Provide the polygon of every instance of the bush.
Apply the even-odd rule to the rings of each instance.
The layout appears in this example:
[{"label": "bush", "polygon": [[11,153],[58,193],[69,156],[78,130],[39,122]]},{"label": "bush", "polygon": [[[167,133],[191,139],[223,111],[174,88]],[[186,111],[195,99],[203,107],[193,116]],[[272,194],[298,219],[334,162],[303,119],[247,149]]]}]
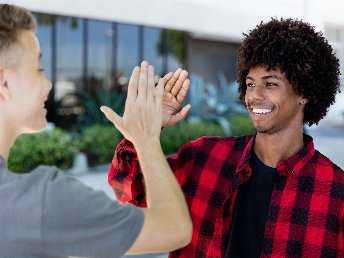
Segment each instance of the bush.
[{"label": "bush", "polygon": [[90,166],[94,166],[111,162],[114,152],[116,146],[122,138],[120,132],[113,126],[93,125],[83,130],[80,137],[79,144],[80,151],[84,152],[87,156],[88,160]]},{"label": "bush", "polygon": [[62,169],[66,169],[71,167],[73,162],[74,156],[76,149],[69,136],[67,133],[60,129],[52,129],[52,130],[34,134],[25,134],[18,137],[10,151],[8,163],[9,169],[15,172],[22,173],[28,172],[40,165],[54,165]]},{"label": "bush", "polygon": [[190,141],[194,140],[198,138],[206,135],[219,136],[224,136],[225,134],[221,126],[217,124],[211,123],[198,122],[196,123],[182,122],[176,126],[164,128],[161,134],[161,142],[162,148],[165,154],[170,154],[178,152],[178,149],[184,144]]},{"label": "bush", "polygon": [[234,136],[249,135],[255,134],[255,129],[254,127],[251,119],[250,116],[246,115],[235,115],[237,116],[233,116],[228,119],[230,123],[232,131],[232,135]]},{"label": "bush", "polygon": [[[226,136],[221,126],[218,124],[206,122],[201,122],[193,123],[187,122],[183,122],[176,126],[164,128],[161,134],[161,143],[163,151],[167,155],[177,153],[180,147],[184,144],[188,142],[196,139],[203,136]],[[231,135],[235,136],[246,135],[255,133],[254,127],[250,117],[245,115],[237,115],[229,118],[229,120],[232,132]]]}]

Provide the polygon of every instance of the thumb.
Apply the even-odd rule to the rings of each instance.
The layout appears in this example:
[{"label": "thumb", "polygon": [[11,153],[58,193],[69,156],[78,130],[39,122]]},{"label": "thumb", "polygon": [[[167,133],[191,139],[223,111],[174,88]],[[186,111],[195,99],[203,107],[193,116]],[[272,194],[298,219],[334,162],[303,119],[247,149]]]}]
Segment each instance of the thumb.
[{"label": "thumb", "polygon": [[110,108],[106,106],[101,106],[100,109],[105,115],[108,120],[110,121],[119,129],[121,122],[122,118],[114,111]]},{"label": "thumb", "polygon": [[191,106],[192,105],[188,104],[182,108],[181,112],[180,112],[182,117],[185,118],[186,117],[188,113],[191,108]]},{"label": "thumb", "polygon": [[191,105],[189,103],[188,105],[184,106],[181,111],[174,115],[171,120],[169,124],[170,125],[174,125],[178,124],[178,123],[186,118],[190,109],[191,109]]}]

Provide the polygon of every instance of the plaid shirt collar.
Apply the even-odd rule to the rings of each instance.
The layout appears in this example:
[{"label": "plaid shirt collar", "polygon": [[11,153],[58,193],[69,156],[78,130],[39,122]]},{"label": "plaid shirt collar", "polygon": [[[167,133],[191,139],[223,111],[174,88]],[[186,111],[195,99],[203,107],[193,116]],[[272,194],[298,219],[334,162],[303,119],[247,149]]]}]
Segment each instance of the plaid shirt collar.
[{"label": "plaid shirt collar", "polygon": [[[294,175],[298,175],[303,166],[310,160],[315,153],[313,138],[311,136],[304,134],[304,141],[305,145],[301,150],[292,156],[285,160],[279,162],[277,166],[277,170],[280,176],[287,176],[291,174]],[[236,173],[240,173],[243,171],[251,171],[250,163],[251,157],[251,152],[252,154],[255,138],[256,137],[252,137],[249,141],[244,150],[236,170]]]}]

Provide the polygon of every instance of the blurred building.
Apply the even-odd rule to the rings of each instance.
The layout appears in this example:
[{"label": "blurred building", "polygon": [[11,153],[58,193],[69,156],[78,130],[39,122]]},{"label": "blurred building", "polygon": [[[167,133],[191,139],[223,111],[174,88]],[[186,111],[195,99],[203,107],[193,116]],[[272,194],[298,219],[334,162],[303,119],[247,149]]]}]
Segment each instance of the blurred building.
[{"label": "blurred building", "polygon": [[160,76],[179,67],[188,69],[192,83],[189,99],[193,106],[192,116],[205,116],[216,113],[225,113],[236,100],[236,52],[242,38],[242,33],[247,32],[262,20],[267,20],[271,17],[292,17],[310,21],[318,30],[322,30],[335,49],[339,58],[344,60],[344,16],[340,15],[344,5],[340,0],[267,0],[263,1],[247,0],[75,0],[14,0],[12,1],[0,1],[23,6],[34,12],[39,22],[37,34],[40,41],[43,55],[42,64],[48,77],[53,83],[53,91],[49,104],[48,119],[63,127],[69,127],[75,122],[74,118],[85,111],[75,104],[75,99],[72,95],[78,92],[92,92],[112,89],[125,90],[132,68],[143,60],[147,60],[154,65],[156,73]]}]

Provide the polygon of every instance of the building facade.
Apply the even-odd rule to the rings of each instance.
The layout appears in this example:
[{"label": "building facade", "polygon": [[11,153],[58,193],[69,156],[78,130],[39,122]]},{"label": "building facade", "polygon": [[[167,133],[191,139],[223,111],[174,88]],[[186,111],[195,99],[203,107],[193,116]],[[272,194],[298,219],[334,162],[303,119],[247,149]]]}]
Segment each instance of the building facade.
[{"label": "building facade", "polygon": [[[188,102],[192,103],[191,116],[207,118],[223,114],[233,108],[233,103],[237,104],[236,79],[236,52],[242,38],[242,33],[247,32],[262,20],[267,20],[271,17],[291,17],[306,20],[325,33],[340,59],[343,60],[344,46],[343,36],[344,20],[340,14],[342,3],[338,0],[266,0],[262,1],[248,0],[211,0],[151,0],[147,1],[135,0],[82,0],[38,0],[34,1],[12,0],[7,2],[23,6],[34,12],[39,22],[37,34],[40,41],[43,55],[42,63],[48,77],[53,83],[53,89],[48,105],[48,120],[63,128],[71,128],[85,112],[85,106],[77,102],[74,95],[81,93],[83,99],[93,97],[103,95],[110,91],[125,93],[130,74],[134,66],[145,60],[154,65],[157,77],[181,67],[188,70],[191,81],[191,85]],[[123,107],[123,98],[118,98],[121,102],[115,104]]]},{"label": "building facade", "polygon": [[[190,70],[190,76],[198,82],[197,97],[188,99],[198,106],[203,106],[205,102],[200,99],[206,90],[204,85],[210,83],[213,89],[208,90],[211,98],[217,98],[217,84],[221,75],[227,81],[235,82],[235,61],[238,44],[200,39],[193,37],[187,32],[162,28],[113,22],[67,16],[62,16],[36,12],[35,15],[39,24],[36,34],[39,39],[43,56],[41,62],[47,76],[53,83],[53,89],[48,105],[48,119],[63,128],[69,128],[77,122],[77,116],[84,114],[85,110],[75,98],[79,93],[88,92],[95,95],[100,91],[116,91],[120,94],[125,92],[133,67],[139,64],[142,60],[146,60],[155,67],[155,72],[158,78],[171,71],[175,71],[179,67]],[[193,115],[200,115],[198,111]]]}]

